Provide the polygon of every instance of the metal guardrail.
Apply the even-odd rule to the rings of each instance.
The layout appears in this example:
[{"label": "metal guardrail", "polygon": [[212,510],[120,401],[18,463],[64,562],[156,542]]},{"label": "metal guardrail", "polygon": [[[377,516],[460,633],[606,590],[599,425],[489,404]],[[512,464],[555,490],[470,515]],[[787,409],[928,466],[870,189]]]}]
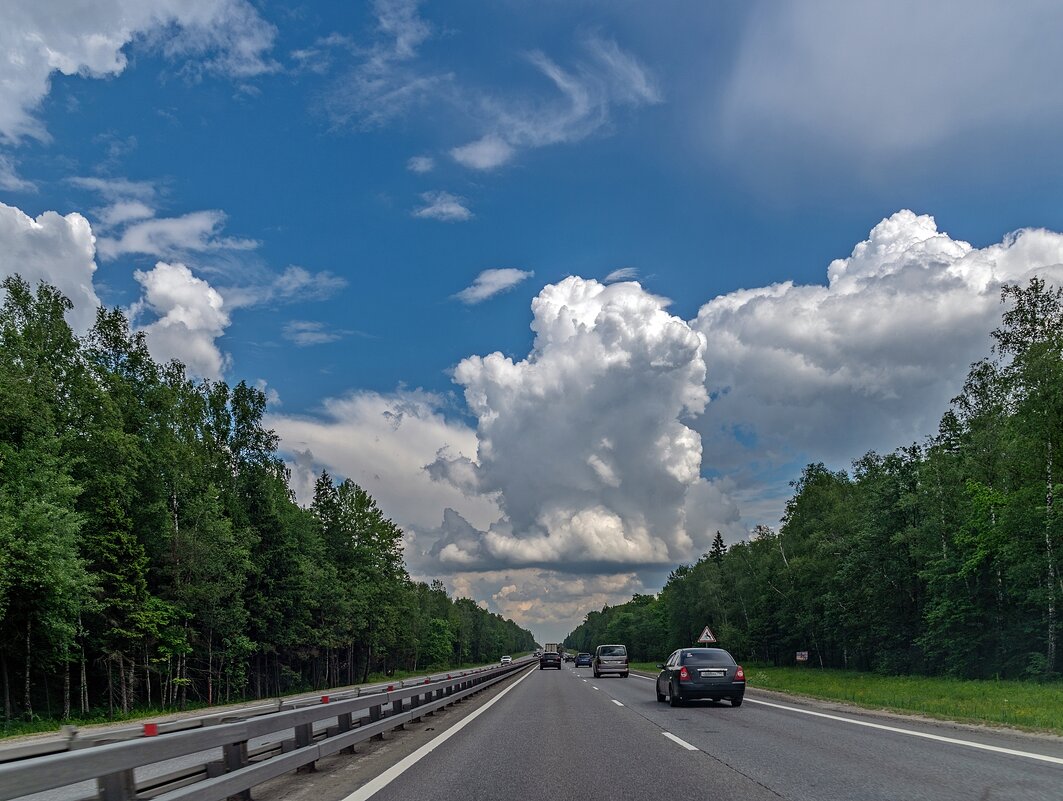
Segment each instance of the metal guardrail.
[{"label": "metal guardrail", "polygon": [[[320,757],[346,750],[353,751],[353,744],[375,737],[455,703],[534,663],[530,660],[519,660],[511,664],[474,670],[435,679],[428,677],[419,683],[349,691],[342,693],[293,699],[286,710],[275,704],[259,705],[206,716],[105,733],[93,740],[69,738],[62,753],[33,753],[33,744],[6,752],[23,751],[22,758],[0,764],[0,801],[96,780],[99,801],[133,801],[147,797],[159,801],[217,801],[232,797],[250,799],[250,788],[284,773],[312,766]],[[136,782],[134,769],[207,751],[221,749],[221,758]],[[294,737],[249,749],[249,740],[293,729]],[[327,725],[315,731],[315,723]]]}]

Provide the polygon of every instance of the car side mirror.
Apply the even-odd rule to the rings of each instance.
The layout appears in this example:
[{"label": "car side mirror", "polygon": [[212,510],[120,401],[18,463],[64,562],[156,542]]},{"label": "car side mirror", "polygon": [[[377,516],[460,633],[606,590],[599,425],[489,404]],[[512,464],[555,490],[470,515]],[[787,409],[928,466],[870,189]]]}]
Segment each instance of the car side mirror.
[{"label": "car side mirror", "polygon": [[659,669],[664,669],[665,665],[660,663],[659,663],[655,666]]}]

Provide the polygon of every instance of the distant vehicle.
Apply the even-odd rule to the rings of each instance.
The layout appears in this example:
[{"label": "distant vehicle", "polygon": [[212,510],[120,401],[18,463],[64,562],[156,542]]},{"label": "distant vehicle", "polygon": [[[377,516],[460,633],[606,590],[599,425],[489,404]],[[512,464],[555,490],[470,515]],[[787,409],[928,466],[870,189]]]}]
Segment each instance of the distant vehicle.
[{"label": "distant vehicle", "polygon": [[565,662],[573,662],[576,656],[570,652],[566,652],[563,657]]},{"label": "distant vehicle", "polygon": [[505,655],[501,657],[500,663],[504,665],[512,663],[512,657],[509,655]]},{"label": "distant vehicle", "polygon": [[691,699],[710,699],[718,702],[726,697],[735,708],[742,705],[746,685],[744,671],[729,652],[721,648],[682,648],[672,653],[664,665],[659,665],[662,669],[656,681],[656,695],[658,702],[664,702],[666,698],[673,707]]},{"label": "distant vehicle", "polygon": [[559,653],[560,651],[560,645],[557,643],[547,643],[544,648],[544,652],[550,653],[548,652]]},{"label": "distant vehicle", "polygon": [[592,660],[593,677],[599,677],[608,673],[615,673],[625,678],[629,675],[628,653],[625,645],[619,644],[612,644],[608,645],[599,645]]},{"label": "distant vehicle", "polygon": [[539,668],[542,669],[549,667],[560,669],[562,668],[562,659],[560,654],[555,651],[545,651],[540,657],[539,664]]},{"label": "distant vehicle", "polygon": [[574,667],[592,667],[593,656],[589,653],[578,653],[575,658]]}]

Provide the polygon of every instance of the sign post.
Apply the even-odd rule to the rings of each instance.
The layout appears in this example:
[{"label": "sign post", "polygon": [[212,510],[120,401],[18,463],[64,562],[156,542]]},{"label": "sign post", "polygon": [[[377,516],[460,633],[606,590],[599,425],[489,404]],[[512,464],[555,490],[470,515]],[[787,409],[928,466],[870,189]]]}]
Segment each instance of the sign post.
[{"label": "sign post", "polygon": [[709,627],[706,625],[701,634],[697,640],[697,642],[707,644],[716,643],[717,639]]}]

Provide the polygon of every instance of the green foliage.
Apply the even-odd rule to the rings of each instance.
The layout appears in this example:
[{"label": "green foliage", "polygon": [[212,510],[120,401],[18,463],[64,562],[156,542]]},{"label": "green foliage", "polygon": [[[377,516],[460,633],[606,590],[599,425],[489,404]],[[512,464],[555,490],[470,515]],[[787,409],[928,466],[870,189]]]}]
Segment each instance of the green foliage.
[{"label": "green foliage", "polygon": [[452,600],[440,584],[413,583],[402,558],[402,533],[362,487],[322,474],[309,510],[294,501],[275,433],[264,426],[264,393],[244,383],[192,382],[179,363],[157,364],[120,310],[99,310],[95,326],[82,343],[63,319],[70,302],[44,283],[34,291],[18,277],[4,281],[0,326],[0,631],[5,720],[45,718],[125,718],[137,707],[193,706],[348,684],[372,675],[496,660],[502,652],[530,651],[535,645],[531,633],[465,599]]}]

